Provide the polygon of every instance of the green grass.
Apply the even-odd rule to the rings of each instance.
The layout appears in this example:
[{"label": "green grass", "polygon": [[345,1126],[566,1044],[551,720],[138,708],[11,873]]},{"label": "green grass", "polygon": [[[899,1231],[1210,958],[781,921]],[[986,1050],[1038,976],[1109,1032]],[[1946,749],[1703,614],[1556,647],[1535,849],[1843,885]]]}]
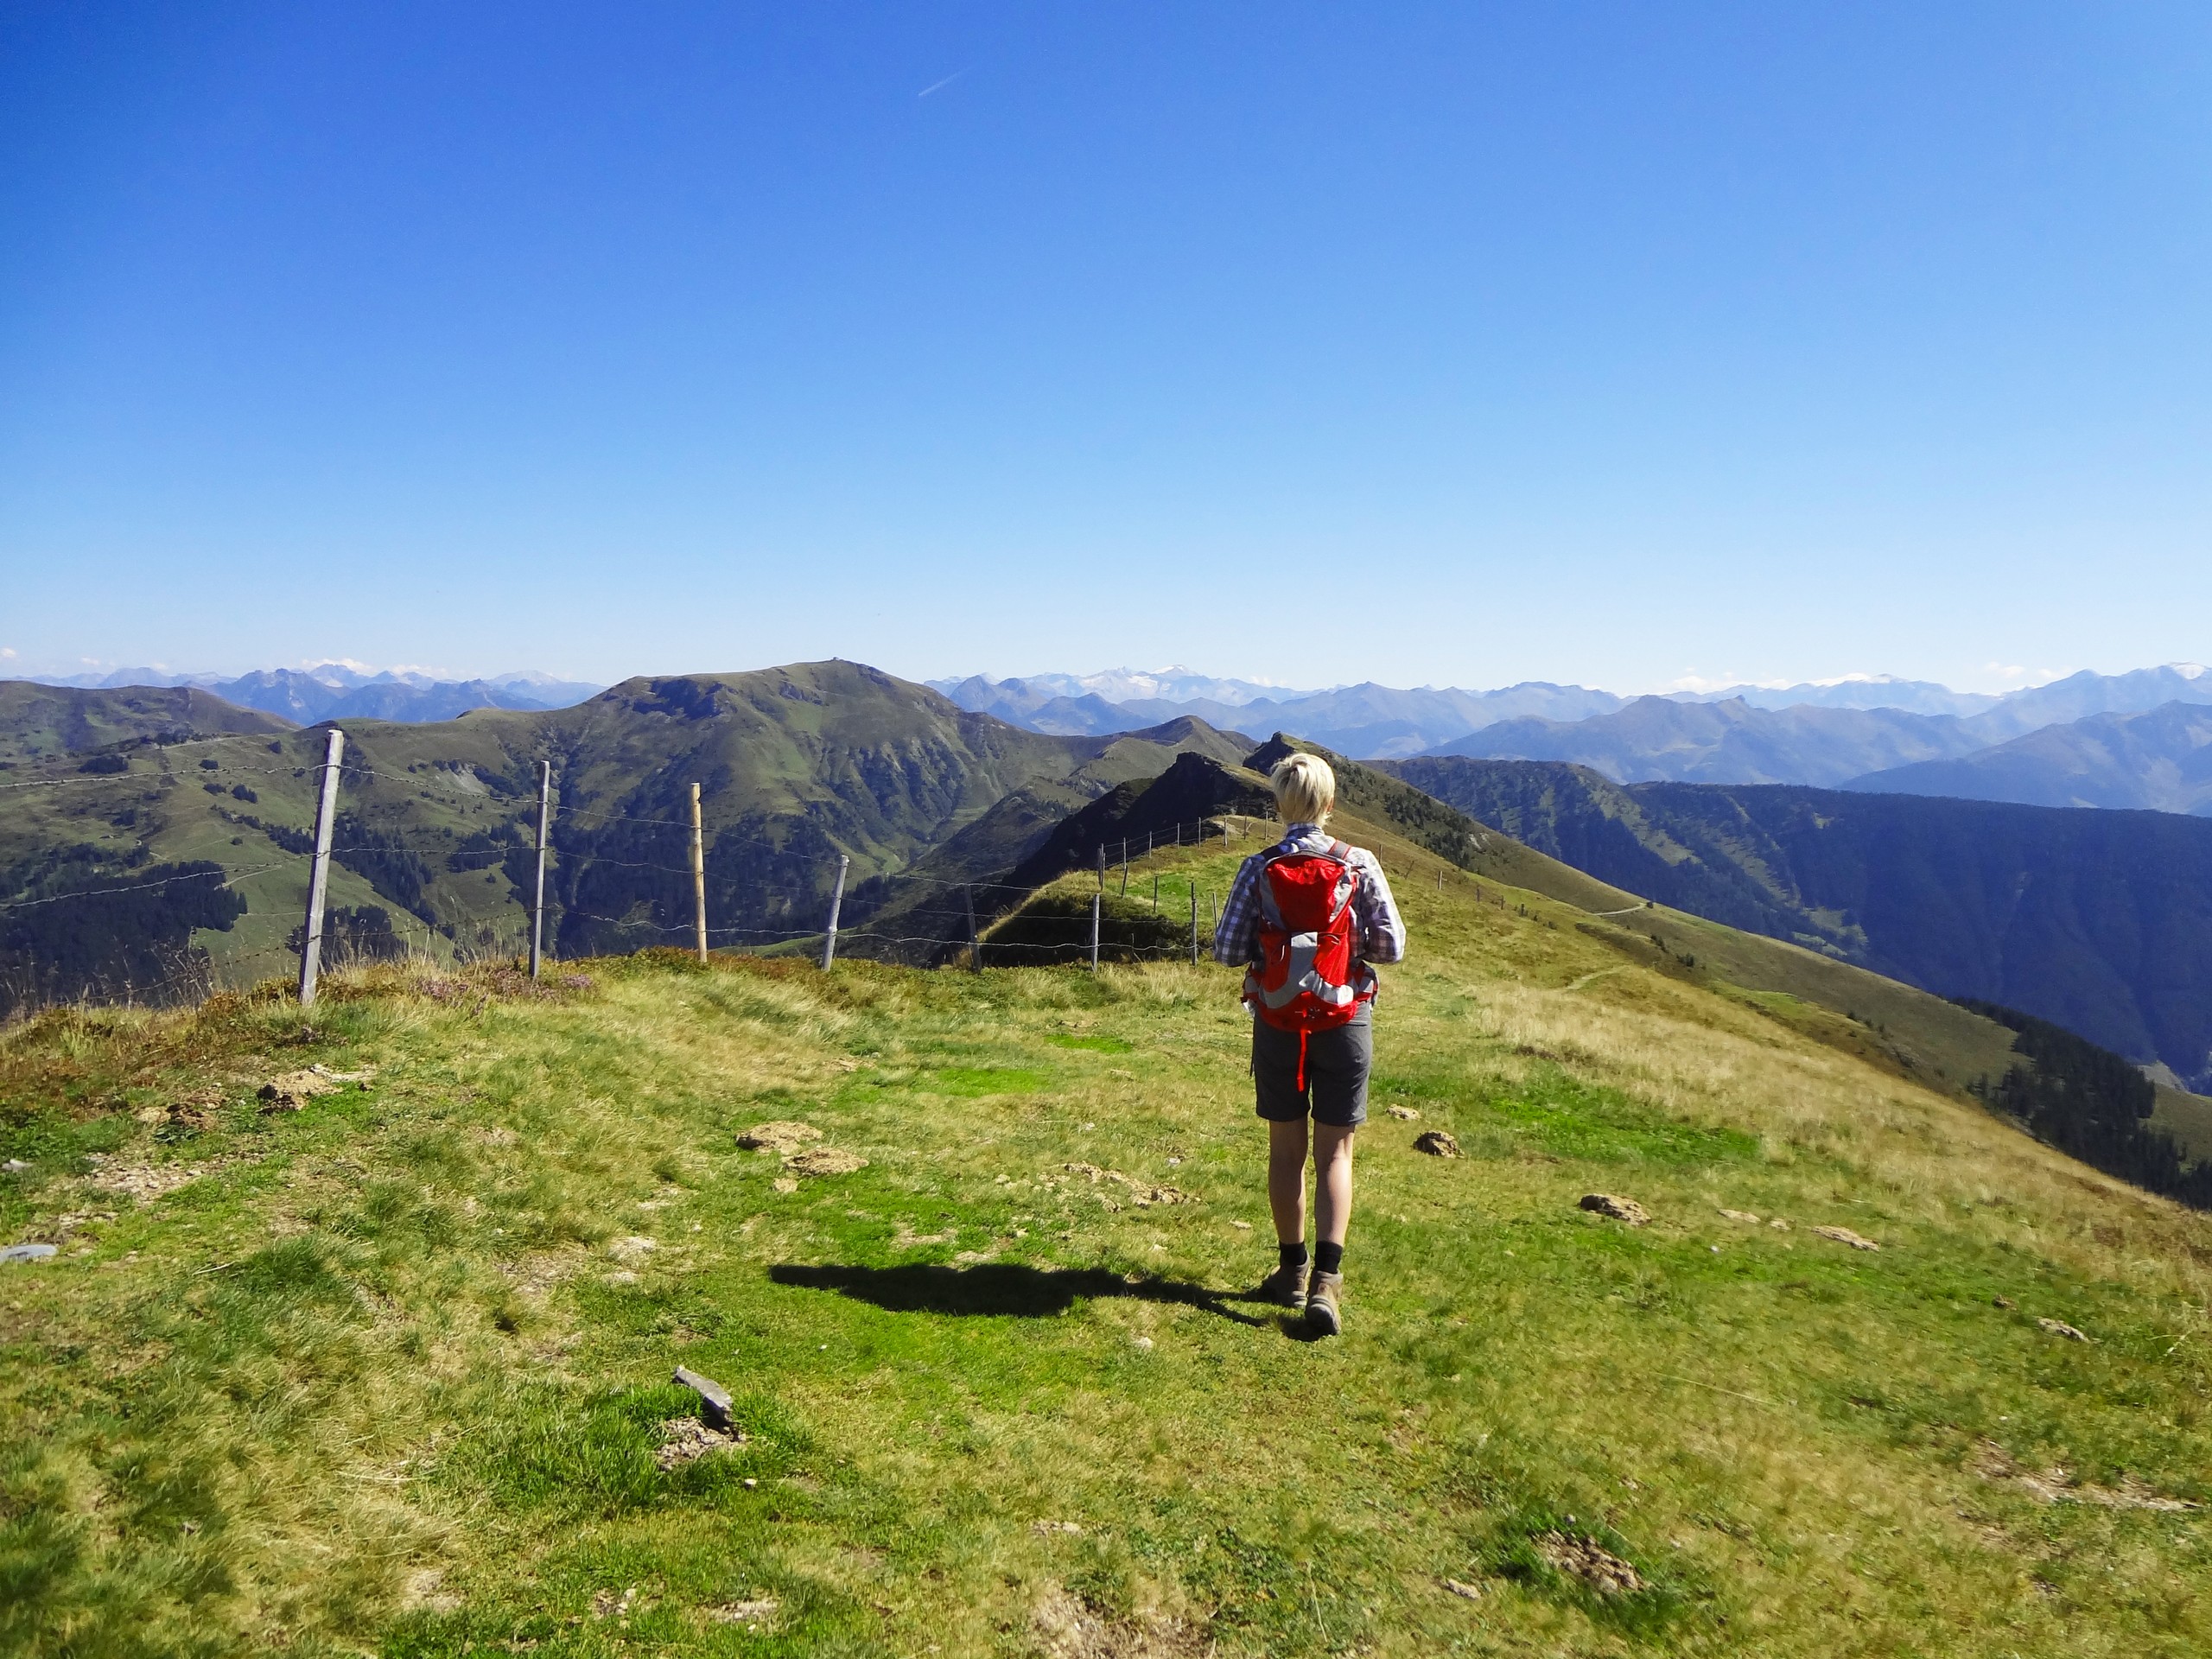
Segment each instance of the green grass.
[{"label": "green grass", "polygon": [[[582,963],[590,988],[430,999],[402,973],[340,981],[308,1029],[275,989],[177,1015],[63,1011],[0,1044],[0,1152],[33,1166],[0,1183],[7,1236],[60,1235],[56,1260],[0,1274],[0,1649],[22,1654],[2190,1654],[2212,1637],[2203,1515],[2057,1502],[1986,1473],[1991,1442],[2026,1468],[2206,1500],[2205,1222],[2077,1168],[1956,1101],[1586,933],[1548,899],[1480,907],[1403,846],[1384,844],[1417,949],[1388,979],[1371,1127],[1362,1134],[1346,1336],[1316,1344],[1243,1294],[1274,1259],[1232,974],[1207,965],[944,972],[654,957]],[[730,1387],[745,1444],[664,1471],[653,1453],[690,1398],[668,1381],[681,1363]],[[794,1183],[734,1130],[799,1117],[868,1166]],[[254,1088],[305,1063],[379,1067],[372,1084],[264,1116]],[[1605,1596],[1549,1563],[1551,1533],[1586,1535],[1637,1567],[1643,1591]],[[137,1204],[96,1185],[118,1169],[202,1174]],[[1592,1190],[1633,1195],[1655,1219],[1633,1230],[1577,1208]],[[1233,853],[1172,865],[1217,892]],[[1876,1254],[1815,1237],[1824,1223],[1879,1239]],[[1458,1136],[1456,1161],[1412,1149],[1427,1128]],[[772,1599],[757,1630],[713,1611]],[[2094,1344],[2051,1338],[2038,1315],[2081,1326]],[[162,1116],[189,1096],[204,1128]]]}]

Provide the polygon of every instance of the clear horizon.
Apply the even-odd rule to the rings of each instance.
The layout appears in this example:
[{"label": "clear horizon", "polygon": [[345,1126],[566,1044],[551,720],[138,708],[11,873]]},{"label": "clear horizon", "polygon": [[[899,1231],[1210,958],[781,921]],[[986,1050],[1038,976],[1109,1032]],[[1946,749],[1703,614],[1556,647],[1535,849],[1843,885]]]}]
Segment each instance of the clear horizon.
[{"label": "clear horizon", "polygon": [[[0,653],[0,677],[56,680],[144,669],[167,676],[230,679],[260,671],[310,672],[320,668],[343,668],[362,677],[415,676],[445,683],[499,680],[523,675],[560,683],[609,685],[634,676],[625,674],[604,680],[557,674],[533,664],[459,672],[417,664],[372,664],[355,659],[326,658],[260,664],[246,668],[204,668],[153,661],[125,664],[92,662],[40,668],[19,667]],[[1952,691],[1992,696],[2033,689],[2083,671],[2027,671],[1997,685],[1955,685],[1906,676],[1863,672],[1755,681],[1732,678],[1690,679],[1657,687],[1637,688],[1556,680],[1539,682],[1601,690],[1622,696],[1700,695],[1732,689],[1777,690],[1808,685],[1827,688],[1853,683],[1896,682],[1939,684]],[[1440,681],[1399,686],[1374,676],[1321,685],[1296,686],[1249,676],[1219,674],[1179,663],[1141,669],[1127,664],[1088,670],[1036,669],[1026,674],[1003,674],[973,669],[912,677],[918,682],[964,679],[977,672],[994,683],[1046,677],[1095,677],[1117,674],[1173,675],[1210,678],[1271,689],[1286,697],[1315,695],[1368,683],[1398,690],[1454,690],[1480,691],[1505,689],[1504,685],[1449,684]],[[640,670],[638,674],[743,672],[786,664],[755,664],[725,669]],[[2119,673],[2159,668],[2204,670],[2203,664],[2178,659],[2163,664],[2139,664]]]},{"label": "clear horizon", "polygon": [[916,679],[1146,660],[1295,685],[1579,683],[1625,691],[1881,672],[1978,691],[2212,656],[2212,321],[2200,298],[2212,241],[2212,15],[2197,7],[1878,3],[1833,13],[1725,3],[1683,14],[1630,6],[1059,10],[425,5],[345,13],[249,0],[235,7],[18,8],[0,21],[0,672],[351,658],[597,681],[845,656]]}]

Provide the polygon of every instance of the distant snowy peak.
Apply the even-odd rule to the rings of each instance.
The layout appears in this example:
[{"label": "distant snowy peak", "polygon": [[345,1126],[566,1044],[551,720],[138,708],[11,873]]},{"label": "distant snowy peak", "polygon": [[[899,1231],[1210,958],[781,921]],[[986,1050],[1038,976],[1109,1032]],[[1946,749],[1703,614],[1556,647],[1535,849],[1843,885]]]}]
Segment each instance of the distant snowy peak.
[{"label": "distant snowy peak", "polygon": [[1262,700],[1285,700],[1311,696],[1314,693],[1268,683],[1201,675],[1178,665],[1154,671],[1136,671],[1122,668],[1082,675],[1049,673],[993,681],[984,675],[928,681],[929,686],[950,696],[955,688],[977,680],[989,686],[1012,685],[1049,696],[1078,699],[1087,696],[1117,702],[1136,700],[1155,700],[1179,702],[1203,700],[1235,706]]}]

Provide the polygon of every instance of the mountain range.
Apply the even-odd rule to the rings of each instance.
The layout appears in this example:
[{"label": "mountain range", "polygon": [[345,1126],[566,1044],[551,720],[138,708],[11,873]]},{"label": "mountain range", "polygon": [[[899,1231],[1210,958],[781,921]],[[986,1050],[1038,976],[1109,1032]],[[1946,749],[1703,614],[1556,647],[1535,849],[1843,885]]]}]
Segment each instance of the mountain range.
[{"label": "mountain range", "polygon": [[2019,800],[2024,804],[2139,806],[2194,812],[2205,808],[2199,721],[2183,713],[2136,718],[2171,706],[2212,707],[2212,676],[2197,664],[2179,664],[2108,677],[2086,672],[1999,697],[1885,677],[1627,698],[1590,688],[1532,683],[1488,691],[1363,684],[1294,696],[1254,695],[1240,682],[1237,702],[1211,696],[1109,698],[1096,688],[1135,678],[1124,674],[993,680],[979,676],[934,683],[960,705],[1044,733],[1098,735],[1189,713],[1222,729],[1292,731],[1347,757],[1376,760],[1431,753],[1561,761],[1589,766],[1615,780],[1801,785]]},{"label": "mountain range", "polygon": [[337,719],[370,719],[420,722],[448,720],[475,708],[547,710],[572,706],[601,690],[595,684],[563,681],[531,670],[465,681],[447,680],[415,671],[365,671],[346,664],[326,662],[302,670],[262,670],[235,677],[188,675],[152,668],[127,669],[40,682],[75,690],[188,686],[214,694],[230,702],[303,723]]},{"label": "mountain range", "polygon": [[[1230,767],[1268,750],[1192,715],[1121,734],[1030,732],[873,669],[835,661],[738,674],[639,677],[564,711],[479,709],[439,723],[350,721],[331,900],[360,926],[445,954],[510,953],[524,936],[539,763],[551,764],[557,789],[549,884],[550,941],[563,956],[690,941],[690,786],[701,785],[709,922],[716,944],[814,948],[842,855],[848,859],[844,920],[863,951],[925,956],[963,933],[969,893],[986,923],[1065,820],[1122,786],[1161,778],[1179,762]],[[1469,817],[1616,888],[1923,986],[2020,1008],[2204,1086],[2212,1069],[2212,821],[2159,812],[2096,812],[1789,786],[1615,782],[1585,766],[1440,755],[1382,762],[1356,775],[1405,794],[1393,811],[1411,835],[1457,861]],[[206,869],[245,905],[234,920],[148,912],[177,950],[207,950],[218,974],[271,972],[301,912],[321,735],[188,687],[73,690],[17,683],[0,688],[0,909],[105,883],[119,894]],[[1817,724],[1868,710],[1764,711],[1734,701],[1658,709],[1742,729],[1783,715]],[[1111,808],[1116,822],[1156,830],[1205,792],[1180,784],[1136,809],[1131,797]],[[33,931],[21,950],[52,957],[66,939]],[[1407,817],[1418,790],[1437,803],[1433,826]],[[67,928],[67,906],[21,912]]]},{"label": "mountain range", "polygon": [[2212,817],[2212,704],[2174,702],[2142,714],[2098,714],[2069,723],[2048,726],[2012,741],[1954,759],[1927,760],[1872,772],[1845,785],[1854,790],[1940,796],[2053,806],[2139,809]]}]

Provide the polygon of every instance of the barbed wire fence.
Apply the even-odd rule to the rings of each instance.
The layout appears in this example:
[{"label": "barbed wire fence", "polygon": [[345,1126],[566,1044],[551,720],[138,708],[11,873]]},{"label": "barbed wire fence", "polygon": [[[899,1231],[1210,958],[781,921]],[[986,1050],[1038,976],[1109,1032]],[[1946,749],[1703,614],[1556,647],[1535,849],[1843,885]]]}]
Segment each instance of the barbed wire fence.
[{"label": "barbed wire fence", "polygon": [[[1116,906],[1107,906],[1108,846],[1096,847],[1096,889],[1084,906],[1057,892],[1075,871],[1017,882],[887,869],[870,875],[859,891],[869,915],[902,912],[898,901],[924,889],[941,898],[944,925],[919,932],[841,923],[852,855],[831,845],[810,854],[772,836],[717,832],[715,852],[756,849],[771,855],[782,880],[811,871],[834,880],[821,926],[782,928],[710,923],[700,786],[692,785],[687,817],[666,817],[559,802],[552,762],[540,760],[527,883],[513,882],[525,911],[528,972],[537,979],[550,958],[547,917],[610,931],[632,950],[688,943],[703,961],[713,952],[783,953],[820,942],[822,969],[832,970],[837,952],[901,954],[940,965],[1077,963],[1095,972],[1103,961],[1200,960],[1227,896],[1185,875],[1187,914],[1168,925],[1157,865],[1146,911],[1126,905],[1131,865],[1247,834],[1250,814],[1203,815],[1118,842]],[[346,762],[343,731],[329,727],[321,765],[254,765],[211,753],[198,760],[206,791],[258,805],[251,779],[316,775],[315,823],[311,832],[219,808],[230,823],[263,833],[276,855],[241,868],[213,864],[137,883],[99,877],[82,887],[0,901],[0,922],[33,909],[203,882],[225,892],[277,868],[305,867],[308,891],[301,925],[285,943],[210,957],[202,949],[181,950],[171,971],[151,978],[129,975],[97,987],[104,1000],[174,1001],[204,995],[251,963],[296,962],[302,1006],[312,1005],[323,968],[404,950],[437,959],[440,932],[456,957],[463,951],[449,925],[438,930],[373,869],[408,857],[428,870],[436,851],[362,824],[366,839],[340,842],[341,786],[346,779],[389,782],[433,799],[423,778]],[[690,879],[689,925],[651,919],[670,903],[640,899],[617,915],[572,902],[588,866]],[[76,777],[0,782],[0,791],[124,788],[152,803],[194,776],[167,766],[151,774],[129,769],[101,765]],[[635,827],[684,837],[681,865],[654,856],[629,859],[556,838],[558,824]],[[353,925],[354,912],[328,905],[329,870],[334,861],[361,876],[399,912],[367,938]],[[264,733],[159,743],[158,754],[251,742],[277,748]],[[446,852],[449,872],[463,859],[499,855],[512,842]],[[548,864],[568,877],[556,895],[547,892]]]}]

